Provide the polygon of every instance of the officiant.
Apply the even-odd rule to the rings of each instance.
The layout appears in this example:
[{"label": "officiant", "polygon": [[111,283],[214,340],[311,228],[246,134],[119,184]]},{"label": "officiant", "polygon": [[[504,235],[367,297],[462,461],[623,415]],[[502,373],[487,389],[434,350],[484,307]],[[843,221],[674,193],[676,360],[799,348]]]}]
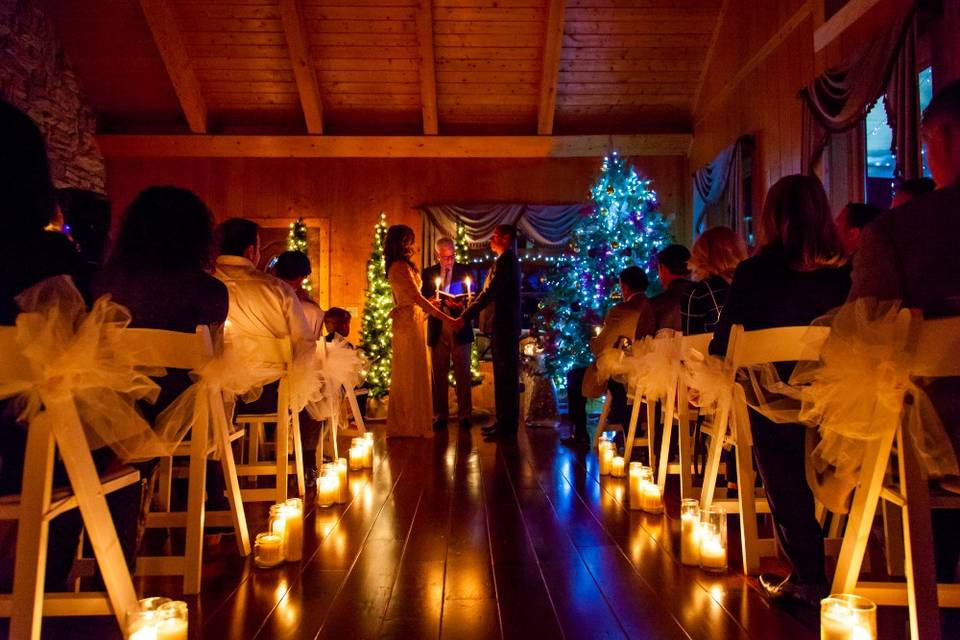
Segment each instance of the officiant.
[{"label": "officiant", "polygon": [[[472,410],[471,383],[471,351],[474,338],[472,326],[468,323],[457,332],[430,316],[427,327],[427,341],[431,355],[433,394],[434,430],[445,429],[449,416],[448,389],[449,371],[452,363],[456,388],[458,416],[461,428],[469,428]],[[462,313],[473,286],[471,270],[465,265],[456,263],[454,241],[448,237],[441,237],[435,243],[435,256],[438,263],[424,270],[422,276],[422,294],[450,316],[457,317]]]}]

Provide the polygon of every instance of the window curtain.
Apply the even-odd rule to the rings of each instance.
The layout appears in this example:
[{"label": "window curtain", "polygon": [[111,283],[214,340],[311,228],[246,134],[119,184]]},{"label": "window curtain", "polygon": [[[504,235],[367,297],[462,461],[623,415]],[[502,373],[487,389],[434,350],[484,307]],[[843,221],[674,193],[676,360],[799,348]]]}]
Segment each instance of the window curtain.
[{"label": "window curtain", "polygon": [[428,265],[434,262],[434,245],[437,239],[444,236],[454,238],[458,222],[463,226],[470,246],[476,249],[488,241],[495,227],[501,224],[512,224],[540,246],[557,246],[566,244],[571,231],[587,205],[581,204],[555,205],[535,205],[506,203],[501,204],[457,205],[438,205],[421,207],[423,218],[421,242],[421,264]]},{"label": "window curtain", "polygon": [[734,143],[725,148],[709,163],[694,173],[694,233],[695,237],[712,227],[725,226],[732,228],[747,242],[748,229],[744,219],[744,199],[750,195],[743,193],[744,155],[753,147],[753,137],[744,135]]},{"label": "window curtain", "polygon": [[918,138],[919,104],[916,72],[916,3],[900,19],[875,35],[860,51],[844,64],[826,71],[800,92],[803,108],[803,171],[811,175],[832,134],[846,132],[861,123],[877,98],[886,93],[885,105],[894,134],[892,146],[897,159],[896,176],[904,180],[920,176],[920,143]]}]

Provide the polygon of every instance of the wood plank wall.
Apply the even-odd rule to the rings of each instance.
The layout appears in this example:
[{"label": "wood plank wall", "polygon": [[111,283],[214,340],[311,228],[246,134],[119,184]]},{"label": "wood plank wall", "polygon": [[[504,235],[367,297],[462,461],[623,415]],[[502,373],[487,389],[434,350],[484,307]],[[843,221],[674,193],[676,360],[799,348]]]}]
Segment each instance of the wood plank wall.
[{"label": "wood plank wall", "polygon": [[[822,51],[814,53],[813,37],[819,18],[817,0],[737,0],[726,14],[706,77],[695,122],[689,165],[693,171],[708,162],[723,148],[745,134],[754,134],[758,141],[754,175],[754,210],[759,211],[765,191],[782,176],[801,171],[801,106],[797,95],[800,89],[825,69],[838,63],[853,52],[881,25],[887,25],[908,0],[882,0]],[[748,73],[742,70],[751,65]]]},{"label": "wood plank wall", "polygon": [[[500,160],[490,159],[111,159],[107,163],[107,192],[112,200],[115,219],[143,187],[167,183],[191,189],[207,202],[219,221],[232,216],[289,220],[300,217],[330,220],[329,297],[318,302],[362,310],[366,263],[375,223],[381,209],[387,213],[389,222],[408,224],[420,235],[421,219],[417,206],[423,204],[485,202],[567,203],[588,200],[588,190],[599,168],[599,158]],[[683,157],[649,157],[633,159],[639,170],[652,179],[665,213],[676,213],[676,234],[684,241],[689,241],[689,168]],[[354,336],[358,334],[359,321],[353,323]]]}]

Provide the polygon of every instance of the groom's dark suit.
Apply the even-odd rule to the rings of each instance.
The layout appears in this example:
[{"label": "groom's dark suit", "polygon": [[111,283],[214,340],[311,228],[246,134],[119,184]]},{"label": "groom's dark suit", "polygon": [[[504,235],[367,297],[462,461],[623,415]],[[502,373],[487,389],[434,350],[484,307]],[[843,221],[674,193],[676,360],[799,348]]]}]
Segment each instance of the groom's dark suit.
[{"label": "groom's dark suit", "polygon": [[484,289],[462,315],[470,323],[483,308],[493,303],[492,326],[492,348],[497,428],[505,433],[516,432],[519,420],[519,340],[521,327],[520,290],[521,276],[518,258],[512,248],[499,256],[488,274]]}]

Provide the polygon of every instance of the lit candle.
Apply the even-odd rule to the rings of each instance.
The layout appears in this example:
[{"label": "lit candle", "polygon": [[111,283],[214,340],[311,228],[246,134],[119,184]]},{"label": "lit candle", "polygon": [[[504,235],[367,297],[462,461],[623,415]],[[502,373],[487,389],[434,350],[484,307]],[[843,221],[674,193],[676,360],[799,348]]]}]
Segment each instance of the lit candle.
[{"label": "lit candle", "polygon": [[329,507],[336,503],[340,495],[340,479],[338,465],[334,467],[325,464],[317,483],[317,503],[319,507]]},{"label": "lit candle", "polygon": [[595,336],[599,336],[602,330],[602,327],[600,326],[595,326],[594,329]]},{"label": "lit candle", "polygon": [[662,497],[659,486],[653,482],[645,482],[642,487],[642,507],[645,512],[657,514],[662,513],[663,509]]},{"label": "lit candle", "polygon": [[700,566],[705,569],[717,571],[725,570],[727,566],[727,556],[726,549],[722,542],[720,534],[711,527],[701,527],[700,532]]},{"label": "lit candle", "polygon": [[342,504],[347,501],[348,489],[348,460],[342,457],[337,459],[336,466],[338,478],[338,487],[339,489],[336,501],[337,504]]},{"label": "lit candle", "polygon": [[468,304],[472,299],[472,280],[470,276],[465,276],[464,281],[467,291],[467,298]]},{"label": "lit candle", "polygon": [[161,606],[158,610],[160,620],[157,625],[157,640],[187,640],[188,636],[188,607],[186,602],[180,601],[174,601]]},{"label": "lit candle", "polygon": [[435,286],[435,300],[440,300],[440,293],[442,281],[440,277],[436,277],[434,280]]},{"label": "lit candle", "polygon": [[876,605],[868,599],[858,596],[846,594],[835,594],[821,600],[821,640],[876,640]]},{"label": "lit candle", "polygon": [[254,560],[257,567],[264,568],[269,568],[274,567],[283,562],[284,558],[283,551],[283,541],[282,536],[271,532],[265,532],[257,535],[255,539],[254,552]]},{"label": "lit candle", "polygon": [[611,476],[618,478],[623,478],[625,474],[625,462],[623,456],[614,456],[612,459],[611,472]]},{"label": "lit candle", "polygon": [[128,640],[157,640],[158,636],[157,621],[158,617],[156,611],[146,611],[144,612],[137,612],[128,614],[127,619],[127,636]]},{"label": "lit candle", "polygon": [[644,468],[643,464],[639,462],[631,462],[629,465],[628,475],[629,489],[629,505],[630,509],[642,509],[642,472]]},{"label": "lit candle", "polygon": [[373,463],[373,456],[374,434],[368,431],[363,434],[363,442],[366,447],[366,450],[364,460],[364,467],[372,469]]},{"label": "lit candle", "polygon": [[698,535],[700,515],[699,510],[699,502],[694,499],[681,499],[681,563],[690,566],[698,566],[700,562],[699,549],[699,539]]},{"label": "lit candle", "polygon": [[284,511],[286,518],[284,537],[284,556],[287,561],[297,562],[301,560],[302,556],[303,538],[303,504],[301,498],[291,498],[286,501]]},{"label": "lit candle", "polygon": [[599,472],[601,476],[610,474],[614,457],[614,451],[611,445],[600,448],[599,455]]},{"label": "lit candle", "polygon": [[349,469],[352,471],[362,470],[364,466],[364,457],[366,448],[362,445],[357,445],[355,446],[351,446],[348,452],[349,462]]}]

